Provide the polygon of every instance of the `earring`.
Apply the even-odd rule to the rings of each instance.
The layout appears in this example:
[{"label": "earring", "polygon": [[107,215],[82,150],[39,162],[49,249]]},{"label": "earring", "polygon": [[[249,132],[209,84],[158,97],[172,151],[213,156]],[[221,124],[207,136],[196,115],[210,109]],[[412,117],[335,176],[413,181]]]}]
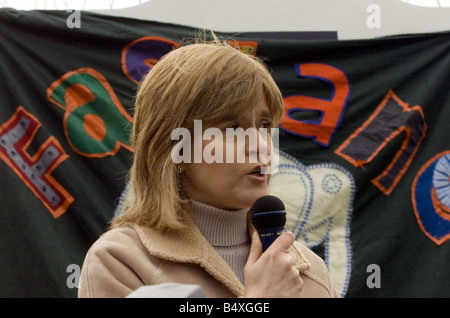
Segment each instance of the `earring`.
[{"label": "earring", "polygon": [[177,165],[178,173],[179,174],[183,173],[182,172],[182,169],[180,165]]}]

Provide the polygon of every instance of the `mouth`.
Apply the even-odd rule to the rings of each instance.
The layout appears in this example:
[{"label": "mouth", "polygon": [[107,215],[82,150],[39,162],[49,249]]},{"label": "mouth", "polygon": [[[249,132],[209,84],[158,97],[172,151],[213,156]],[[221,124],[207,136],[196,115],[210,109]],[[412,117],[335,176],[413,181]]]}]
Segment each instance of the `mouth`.
[{"label": "mouth", "polygon": [[264,166],[256,166],[248,173],[248,177],[249,176],[256,180],[261,181],[266,181],[267,178],[265,173],[264,175],[262,172],[262,167]]}]

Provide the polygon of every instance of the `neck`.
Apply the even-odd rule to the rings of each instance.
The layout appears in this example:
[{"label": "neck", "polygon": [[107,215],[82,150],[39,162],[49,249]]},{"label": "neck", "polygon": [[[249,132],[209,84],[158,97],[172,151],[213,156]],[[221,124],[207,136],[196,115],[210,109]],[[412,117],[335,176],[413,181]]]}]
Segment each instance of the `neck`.
[{"label": "neck", "polygon": [[229,246],[241,244],[249,240],[247,221],[247,214],[249,208],[234,211],[230,211],[217,208],[192,200],[191,201],[191,206],[195,221],[200,230],[207,240],[214,246]]},{"label": "neck", "polygon": [[191,206],[195,221],[200,231],[217,252],[228,264],[242,283],[244,282],[243,270],[248,258],[251,243],[248,231],[247,220],[247,214],[250,208],[234,211],[229,211],[220,209],[195,201],[191,200]]}]

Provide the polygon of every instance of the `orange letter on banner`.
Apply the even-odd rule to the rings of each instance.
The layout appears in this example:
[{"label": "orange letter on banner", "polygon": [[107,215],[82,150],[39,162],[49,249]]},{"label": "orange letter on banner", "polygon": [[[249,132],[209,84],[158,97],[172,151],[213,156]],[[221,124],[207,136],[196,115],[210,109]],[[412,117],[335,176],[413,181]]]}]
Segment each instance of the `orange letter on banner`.
[{"label": "orange letter on banner", "polygon": [[242,52],[249,55],[256,56],[257,46],[257,42],[255,41],[244,41],[234,40],[230,40],[226,42],[228,43],[228,44],[236,49],[238,49]]},{"label": "orange letter on banner", "polygon": [[[331,85],[331,97],[328,99],[299,95],[284,97],[285,115],[281,124],[282,129],[292,134],[313,139],[313,142],[326,147],[330,145],[334,134],[339,126],[346,106],[350,90],[349,84],[346,75],[341,71],[329,65],[309,63],[310,64],[295,64],[295,70],[298,77],[315,78],[327,82]],[[297,120],[292,117],[293,113],[301,111],[314,111],[320,113],[320,117],[318,121],[303,121]]]},{"label": "orange letter on banner", "polygon": [[63,214],[74,200],[72,196],[51,176],[52,171],[62,162],[68,158],[58,141],[52,136],[40,147],[35,155],[31,157],[26,150],[33,140],[35,134],[41,125],[39,121],[30,113],[25,110],[22,106],[19,106],[13,116],[7,122],[0,126],[0,156],[43,203],[55,218]]}]

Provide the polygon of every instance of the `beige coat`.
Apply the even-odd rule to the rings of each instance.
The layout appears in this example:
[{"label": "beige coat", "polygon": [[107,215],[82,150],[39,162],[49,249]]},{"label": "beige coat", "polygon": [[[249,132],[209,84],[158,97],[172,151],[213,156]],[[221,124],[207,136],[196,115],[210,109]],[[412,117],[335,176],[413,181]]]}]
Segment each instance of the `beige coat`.
[{"label": "beige coat", "polygon": [[[78,297],[125,297],[141,286],[152,285],[170,282],[174,283],[199,285],[207,297],[239,297],[244,295],[244,287],[228,265],[201,234],[195,224],[189,224],[186,229],[173,233],[162,232],[154,229],[137,225],[132,225],[111,230],[103,234],[92,246],[88,252],[82,268],[78,293]],[[329,273],[322,259],[306,247],[296,242],[290,249],[299,255],[296,267],[300,273],[303,283],[302,297],[338,297],[337,293],[332,284]]]}]

